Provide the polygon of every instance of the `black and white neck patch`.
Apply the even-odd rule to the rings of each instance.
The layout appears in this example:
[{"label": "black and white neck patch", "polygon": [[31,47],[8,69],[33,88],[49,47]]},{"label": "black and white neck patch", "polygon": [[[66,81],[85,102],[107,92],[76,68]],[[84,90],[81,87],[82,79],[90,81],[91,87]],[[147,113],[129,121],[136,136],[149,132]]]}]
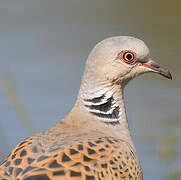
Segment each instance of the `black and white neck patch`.
[{"label": "black and white neck patch", "polygon": [[106,95],[106,93],[102,95],[101,96],[89,99],[84,99],[84,104],[86,108],[87,108],[89,112],[96,116],[100,119],[106,123],[109,123],[116,122],[120,121],[121,117],[122,111],[120,107],[116,102],[116,101],[113,96],[113,94],[107,93]]}]

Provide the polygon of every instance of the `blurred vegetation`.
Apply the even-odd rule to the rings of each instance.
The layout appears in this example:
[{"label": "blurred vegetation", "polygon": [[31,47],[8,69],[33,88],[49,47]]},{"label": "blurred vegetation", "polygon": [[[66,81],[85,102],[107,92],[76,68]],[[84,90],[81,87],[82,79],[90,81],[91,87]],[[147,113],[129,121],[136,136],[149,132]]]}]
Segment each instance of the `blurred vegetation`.
[{"label": "blurred vegetation", "polygon": [[21,122],[24,127],[26,131],[29,135],[33,134],[38,131],[37,130],[33,122],[31,117],[27,111],[25,105],[24,105],[22,100],[19,94],[16,89],[15,83],[13,79],[13,75],[10,73],[9,73],[5,75],[2,82],[2,86],[6,95],[13,106],[16,112],[19,117],[20,122]]}]

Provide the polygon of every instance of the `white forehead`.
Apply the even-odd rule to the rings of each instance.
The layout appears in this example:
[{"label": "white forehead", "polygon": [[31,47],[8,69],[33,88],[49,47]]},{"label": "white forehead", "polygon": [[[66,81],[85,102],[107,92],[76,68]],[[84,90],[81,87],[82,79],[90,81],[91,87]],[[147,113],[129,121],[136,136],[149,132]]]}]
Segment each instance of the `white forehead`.
[{"label": "white forehead", "polygon": [[137,55],[138,58],[145,58],[150,56],[150,53],[148,48],[146,44],[141,40],[133,37],[127,36],[118,36],[114,37],[108,38],[102,41],[96,45],[94,49],[94,53],[102,54],[115,51],[118,52],[124,50],[129,50],[134,51]]}]

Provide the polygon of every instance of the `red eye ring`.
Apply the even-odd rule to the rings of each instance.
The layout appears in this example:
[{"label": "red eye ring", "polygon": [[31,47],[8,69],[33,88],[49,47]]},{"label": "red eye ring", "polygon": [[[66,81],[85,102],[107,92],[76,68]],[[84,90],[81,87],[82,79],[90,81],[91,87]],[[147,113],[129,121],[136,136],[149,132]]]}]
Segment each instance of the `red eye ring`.
[{"label": "red eye ring", "polygon": [[118,58],[124,62],[131,65],[135,64],[137,61],[136,54],[132,51],[128,50],[126,51],[122,51],[118,54]]}]

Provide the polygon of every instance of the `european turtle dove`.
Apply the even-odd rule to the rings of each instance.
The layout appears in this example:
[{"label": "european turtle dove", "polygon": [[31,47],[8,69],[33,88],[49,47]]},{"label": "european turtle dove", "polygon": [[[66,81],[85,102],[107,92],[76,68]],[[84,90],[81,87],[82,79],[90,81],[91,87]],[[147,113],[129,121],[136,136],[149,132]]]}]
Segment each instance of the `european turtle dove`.
[{"label": "european turtle dove", "polygon": [[132,37],[124,36],[107,38],[96,45],[88,57],[83,78],[77,100],[75,105],[69,114],[54,127],[26,139],[19,143],[11,153],[0,166],[0,179],[9,180],[104,180],[126,180],[130,179],[135,180],[143,180],[142,171],[131,137],[126,116],[123,94],[124,87],[133,78],[141,74],[151,72],[157,73],[171,79],[171,75],[169,71],[164,69],[150,58],[149,50],[143,41]]}]

